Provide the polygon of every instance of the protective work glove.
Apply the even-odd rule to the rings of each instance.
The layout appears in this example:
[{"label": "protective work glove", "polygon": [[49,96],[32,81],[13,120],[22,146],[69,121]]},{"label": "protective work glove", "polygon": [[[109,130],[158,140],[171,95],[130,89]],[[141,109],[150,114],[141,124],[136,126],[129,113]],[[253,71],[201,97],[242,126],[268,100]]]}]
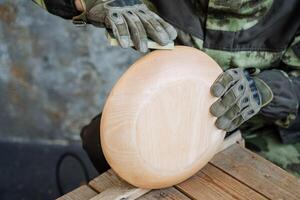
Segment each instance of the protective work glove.
[{"label": "protective work glove", "polygon": [[243,123],[252,117],[260,111],[262,107],[266,106],[273,98],[273,94],[271,88],[263,81],[259,78],[257,76],[259,72],[253,68],[247,69],[237,68],[235,69],[230,69],[221,74],[216,80],[211,87],[211,94],[214,96],[220,98],[215,102],[214,102],[210,108],[210,112],[217,117],[215,124],[219,129],[222,129],[228,132],[232,131],[239,127]]},{"label": "protective work glove", "polygon": [[147,36],[161,45],[165,45],[174,40],[177,36],[177,32],[173,27],[147,8],[140,0],[81,0],[84,10],[82,14],[73,18],[73,22],[76,24],[90,23],[96,26],[105,27],[112,30],[114,36],[118,41],[121,47],[125,48],[129,47],[132,41],[136,49],[142,52],[146,52],[148,50],[147,43]]}]

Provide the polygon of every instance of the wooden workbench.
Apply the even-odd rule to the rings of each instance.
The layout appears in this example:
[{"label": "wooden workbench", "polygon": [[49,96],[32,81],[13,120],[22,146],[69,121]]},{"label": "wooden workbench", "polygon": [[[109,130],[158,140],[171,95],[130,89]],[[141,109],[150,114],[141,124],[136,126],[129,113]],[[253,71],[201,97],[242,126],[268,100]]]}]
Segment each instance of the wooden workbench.
[{"label": "wooden workbench", "polygon": [[207,200],[212,199],[216,200],[247,199],[257,200],[264,199],[291,200],[300,200],[300,180],[256,154],[249,151],[238,144],[235,144],[225,150],[218,153],[209,164],[207,164],[204,168],[191,178],[184,182],[173,187],[165,189],[148,191],[146,190],[135,188],[120,180],[112,171],[108,171],[93,180],[87,185],[82,186],[71,192],[59,198],[59,200],[131,200],[135,199],[142,200]]}]

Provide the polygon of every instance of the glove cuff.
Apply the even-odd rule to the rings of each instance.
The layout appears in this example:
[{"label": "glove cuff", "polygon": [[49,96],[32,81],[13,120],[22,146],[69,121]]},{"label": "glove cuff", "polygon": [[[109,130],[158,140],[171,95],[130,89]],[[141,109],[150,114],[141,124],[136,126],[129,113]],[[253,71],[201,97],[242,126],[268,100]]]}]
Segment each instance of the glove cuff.
[{"label": "glove cuff", "polygon": [[[296,93],[295,86],[293,82],[286,73],[280,70],[266,70],[256,76],[268,86],[271,90],[273,94],[273,99],[262,108],[260,112],[263,116],[275,122],[275,124],[281,127],[287,128],[296,119],[298,111],[299,105],[299,100]],[[268,95],[266,90],[261,90],[260,92],[264,97]]]},{"label": "glove cuff", "polygon": [[73,17],[72,20],[73,24],[78,25],[83,25],[87,24],[88,20],[87,18],[87,14],[88,10],[90,10],[95,4],[96,0],[80,0],[81,4],[83,8],[83,12],[82,13],[78,15]]},{"label": "glove cuff", "polygon": [[258,90],[261,98],[262,107],[264,107],[266,106],[273,100],[274,96],[274,95],[271,89],[264,81],[257,77],[253,78],[253,79]]},{"label": "glove cuff", "polygon": [[75,0],[62,0],[58,1],[44,0],[34,0],[35,4],[36,3],[40,6],[45,9],[50,13],[61,17],[65,19],[73,19],[71,18],[77,15],[81,13],[76,9],[76,7],[74,1]]}]

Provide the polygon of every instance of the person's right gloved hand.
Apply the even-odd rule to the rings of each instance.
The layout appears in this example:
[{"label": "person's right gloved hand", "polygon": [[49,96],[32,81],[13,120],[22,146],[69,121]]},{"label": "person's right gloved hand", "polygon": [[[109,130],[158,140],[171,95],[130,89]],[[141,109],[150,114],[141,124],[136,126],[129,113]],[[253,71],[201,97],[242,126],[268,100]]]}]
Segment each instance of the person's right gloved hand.
[{"label": "person's right gloved hand", "polygon": [[220,75],[215,81],[211,87],[211,94],[219,99],[211,105],[210,110],[211,114],[217,117],[215,124],[218,128],[227,131],[225,132],[230,132],[238,128],[242,124],[251,118],[255,115],[265,106],[270,103],[273,98],[273,93],[271,89],[265,82],[261,80],[258,76],[259,71],[254,69],[235,68],[227,70]]},{"label": "person's right gloved hand", "polygon": [[289,127],[296,118],[298,113],[300,100],[299,85],[300,80],[293,79],[284,72],[280,70],[273,69],[260,72],[256,69],[252,68],[245,69],[239,68],[234,68],[223,72],[216,80],[211,87],[211,94],[219,99],[210,106],[210,112],[217,118],[216,122],[216,126],[220,129],[230,132],[238,128],[242,124],[257,114],[261,114],[265,118],[281,127]]},{"label": "person's right gloved hand", "polygon": [[165,45],[173,41],[177,37],[177,33],[175,29],[156,14],[151,11],[139,0],[80,0],[84,10],[82,14],[73,18],[73,23],[90,23],[96,26],[105,27],[112,30],[121,47],[126,48],[130,46],[130,42],[132,41],[136,49],[142,52],[146,52],[148,50],[147,43],[147,38],[149,38],[161,45]]}]

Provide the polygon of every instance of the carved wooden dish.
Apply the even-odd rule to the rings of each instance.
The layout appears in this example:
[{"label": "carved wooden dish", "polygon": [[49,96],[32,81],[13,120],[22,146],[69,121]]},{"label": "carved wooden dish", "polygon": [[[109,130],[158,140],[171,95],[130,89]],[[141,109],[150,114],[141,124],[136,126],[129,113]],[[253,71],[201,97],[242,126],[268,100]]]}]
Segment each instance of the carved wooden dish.
[{"label": "carved wooden dish", "polygon": [[159,50],[152,52],[135,62],[121,78],[114,87],[107,100],[104,108],[101,123],[101,142],[104,154],[112,169],[121,177],[136,187],[156,189],[171,186],[185,180],[194,174],[206,164],[216,153],[223,141],[225,133],[217,129],[214,124],[215,119],[209,112],[209,107],[216,99],[210,95],[209,89],[213,82],[222,71],[216,62],[201,51],[188,47],[178,46],[173,50]]}]

